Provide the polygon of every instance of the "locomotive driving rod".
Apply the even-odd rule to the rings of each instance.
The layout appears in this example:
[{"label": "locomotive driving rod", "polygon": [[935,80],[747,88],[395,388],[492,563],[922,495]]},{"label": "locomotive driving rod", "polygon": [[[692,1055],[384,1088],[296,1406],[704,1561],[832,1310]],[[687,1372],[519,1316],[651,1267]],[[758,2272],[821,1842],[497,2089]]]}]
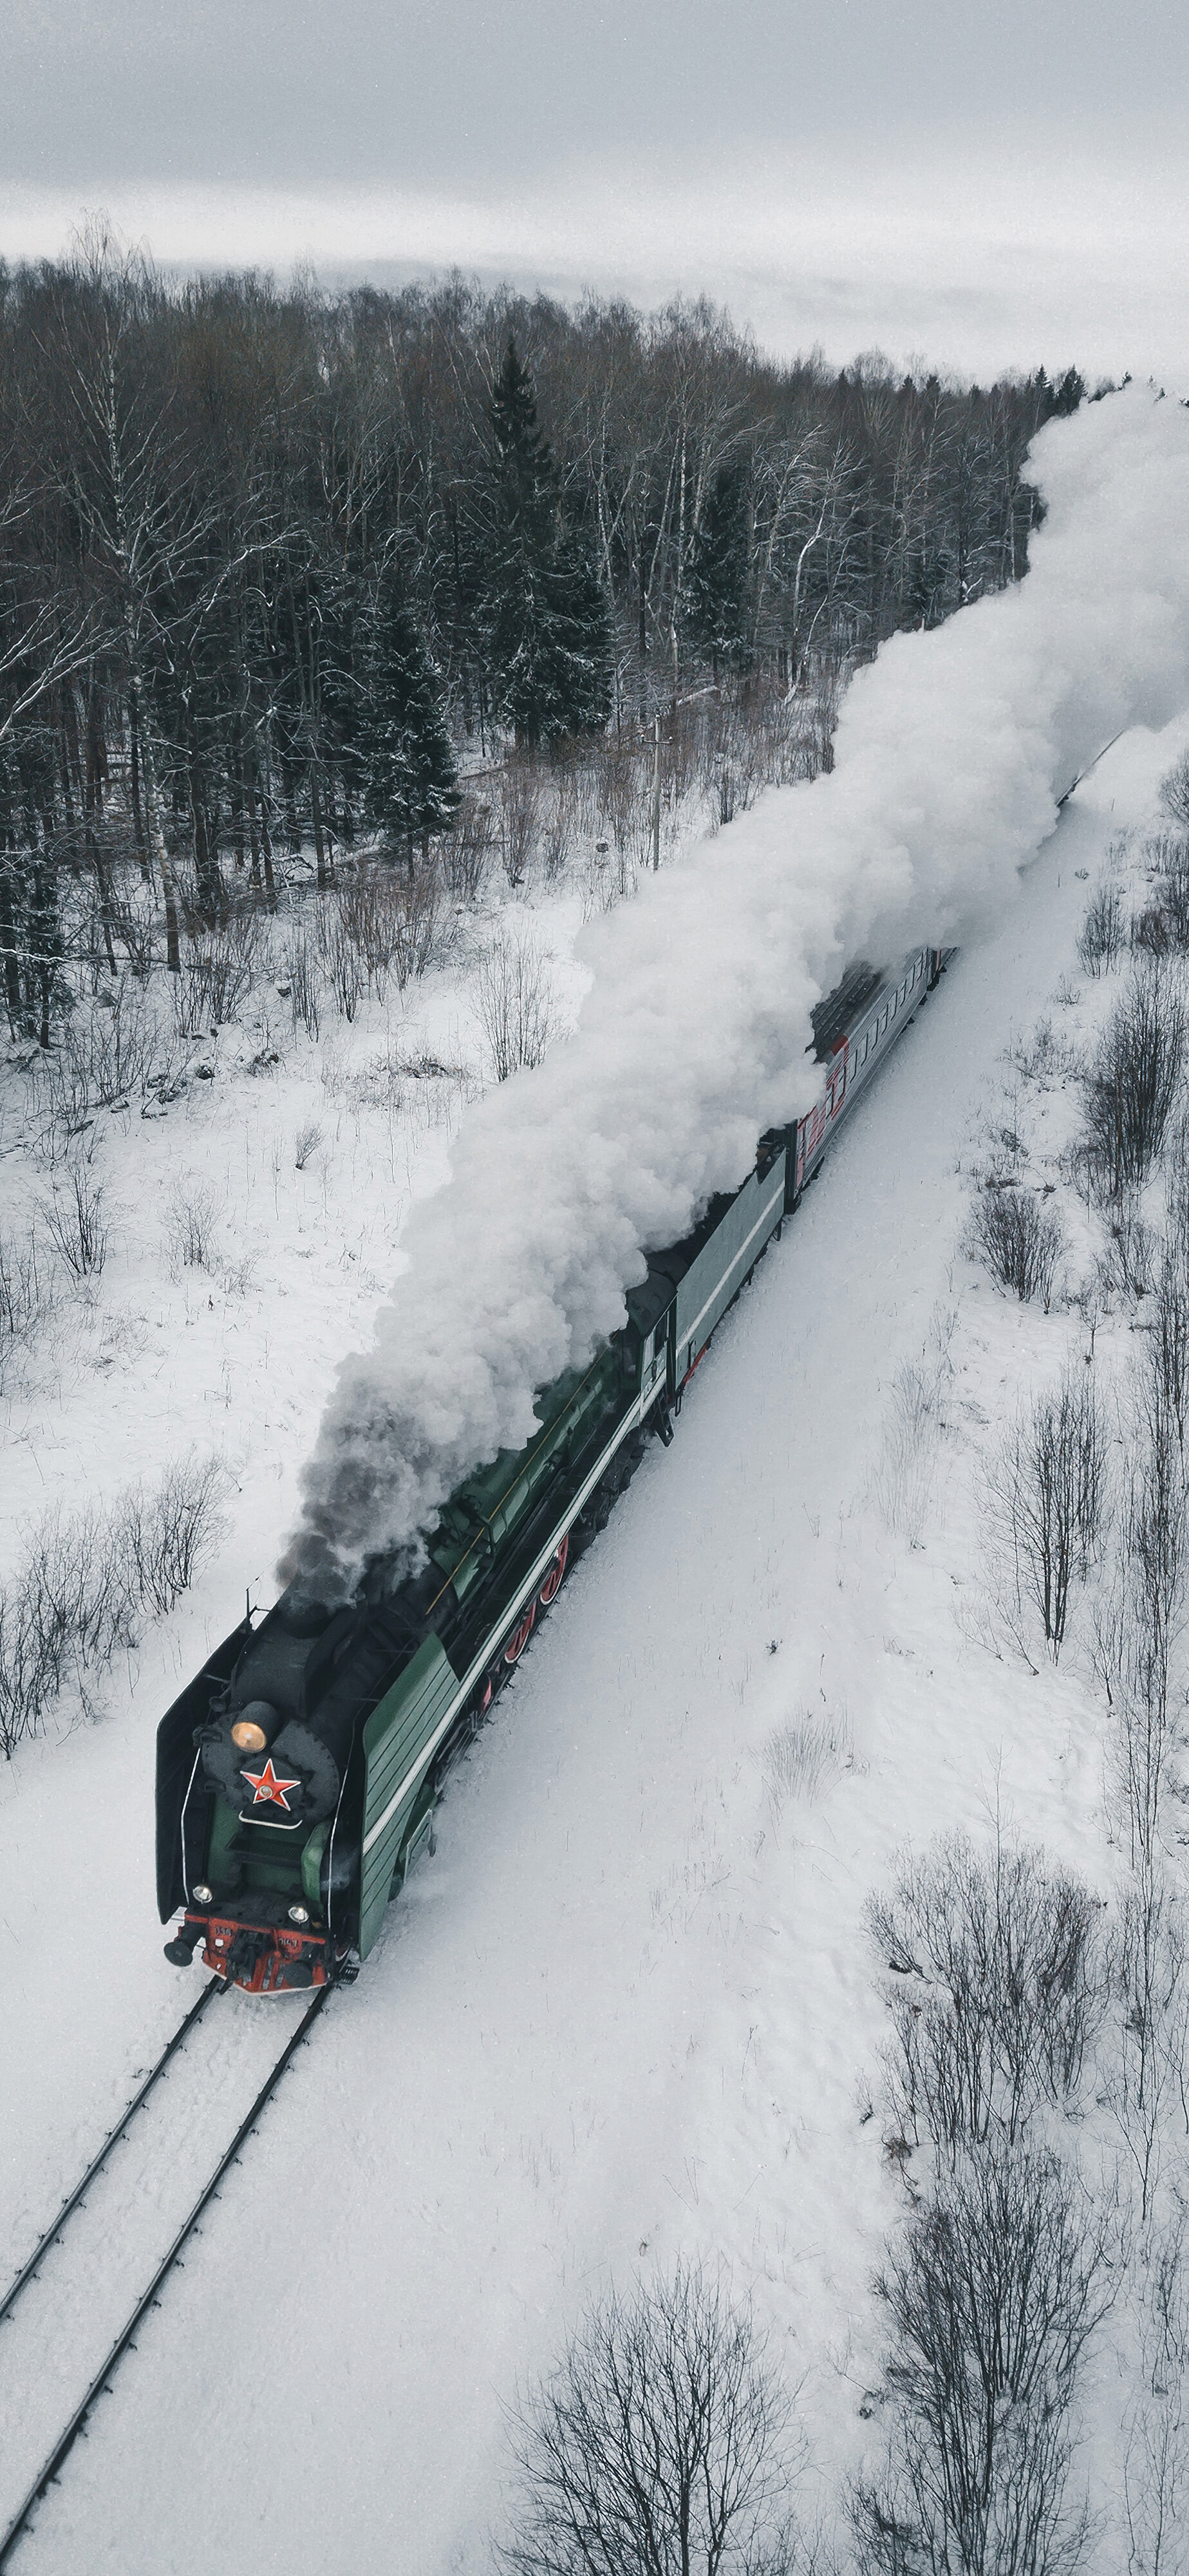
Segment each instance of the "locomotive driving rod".
[{"label": "locomotive driving rod", "polygon": [[[333,1979],[320,1988],[268,2075],[223,2157],[190,2211],[143,2294],[11,2522],[0,2537],[0,2570],[4,2569],[34,2509],[58,2475],[99,2395],[109,2388],[111,2376],[126,2350],[135,2347],[133,2340],[148,2311],[159,2303],[158,2293],[218,2188],[252,2131],[257,2120],[285,2070],[338,1981]],[[190,2018],[210,1999],[208,1987]]]}]

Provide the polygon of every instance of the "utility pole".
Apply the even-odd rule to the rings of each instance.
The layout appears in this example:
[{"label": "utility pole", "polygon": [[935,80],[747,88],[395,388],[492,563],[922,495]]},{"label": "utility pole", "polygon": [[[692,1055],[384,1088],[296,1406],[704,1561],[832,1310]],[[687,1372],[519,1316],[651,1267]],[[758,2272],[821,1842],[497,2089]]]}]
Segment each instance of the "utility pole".
[{"label": "utility pole", "polygon": [[652,793],[652,865],[654,873],[659,871],[661,811],[660,755],[661,737],[661,720],[659,706],[654,713],[654,751]]}]

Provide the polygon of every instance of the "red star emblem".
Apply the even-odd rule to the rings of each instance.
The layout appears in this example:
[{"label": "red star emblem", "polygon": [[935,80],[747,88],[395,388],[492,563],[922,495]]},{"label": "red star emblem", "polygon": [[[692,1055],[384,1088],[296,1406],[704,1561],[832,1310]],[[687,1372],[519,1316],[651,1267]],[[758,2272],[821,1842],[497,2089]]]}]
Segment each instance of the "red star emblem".
[{"label": "red star emblem", "polygon": [[276,1772],[270,1755],[261,1774],[253,1774],[243,1769],[240,1773],[254,1790],[253,1806],[263,1803],[274,1803],[289,1812],[289,1802],[285,1792],[301,1785],[299,1779],[279,1777]]}]

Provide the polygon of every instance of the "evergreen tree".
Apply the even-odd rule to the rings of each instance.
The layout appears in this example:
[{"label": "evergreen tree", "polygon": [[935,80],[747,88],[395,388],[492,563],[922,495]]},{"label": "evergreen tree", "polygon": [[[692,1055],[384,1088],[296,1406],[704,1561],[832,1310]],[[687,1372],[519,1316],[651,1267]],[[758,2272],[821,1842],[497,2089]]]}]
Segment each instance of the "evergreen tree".
[{"label": "evergreen tree", "polygon": [[720,665],[736,666],[746,651],[749,555],[745,477],[740,466],[720,469],[707,497],[683,586],[687,630],[695,647],[712,665],[717,678]]},{"label": "evergreen tree", "polygon": [[407,604],[398,568],[391,557],[380,574],[368,644],[358,746],[366,781],[365,808],[368,818],[392,844],[403,837],[411,863],[414,838],[449,828],[459,802],[456,767],[443,713],[437,670],[419,628]]},{"label": "evergreen tree", "polygon": [[538,423],[532,384],[510,336],[490,414],[493,442],[491,517],[484,618],[497,718],[514,728],[517,743],[528,746],[568,732],[601,728],[609,712],[611,647],[606,605],[599,583],[574,534],[563,527],[552,453]]}]

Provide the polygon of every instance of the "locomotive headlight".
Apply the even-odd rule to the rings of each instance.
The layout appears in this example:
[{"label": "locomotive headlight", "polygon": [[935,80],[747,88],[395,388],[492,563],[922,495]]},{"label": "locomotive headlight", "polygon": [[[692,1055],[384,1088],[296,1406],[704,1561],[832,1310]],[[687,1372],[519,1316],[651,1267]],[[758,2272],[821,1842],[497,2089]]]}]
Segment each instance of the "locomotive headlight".
[{"label": "locomotive headlight", "polygon": [[194,1899],[198,1904],[209,1905],[213,1900],[213,1893],[211,1888],[203,1883],[196,1883],[192,1891]]},{"label": "locomotive headlight", "polygon": [[253,1721],[240,1721],[233,1725],[231,1732],[231,1741],[238,1751],[252,1753],[262,1752],[266,1747],[267,1739],[263,1729]]},{"label": "locomotive headlight", "polygon": [[289,1906],[288,1913],[290,1921],[299,1926],[306,1926],[310,1919],[308,1910],[302,1903]]}]

